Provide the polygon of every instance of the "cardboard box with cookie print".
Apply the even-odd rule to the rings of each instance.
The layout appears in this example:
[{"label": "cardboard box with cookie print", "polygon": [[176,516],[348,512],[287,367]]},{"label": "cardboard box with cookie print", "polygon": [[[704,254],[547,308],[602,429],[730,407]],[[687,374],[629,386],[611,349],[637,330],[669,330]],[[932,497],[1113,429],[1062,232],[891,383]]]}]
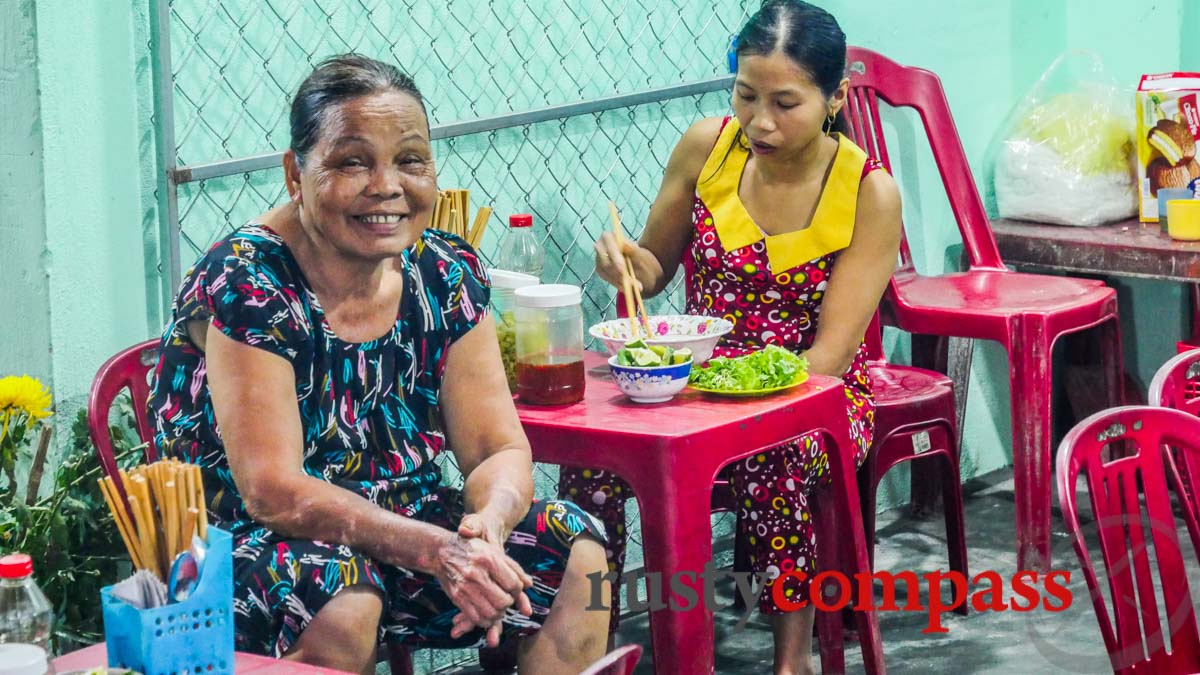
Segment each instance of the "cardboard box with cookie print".
[{"label": "cardboard box with cookie print", "polygon": [[1159,218],[1158,191],[1164,188],[1188,188],[1192,182],[1200,178],[1200,162],[1197,158],[1197,141],[1200,137],[1200,73],[1169,73],[1142,77],[1137,93],[1138,176],[1140,188],[1140,218],[1142,222],[1157,222]]}]

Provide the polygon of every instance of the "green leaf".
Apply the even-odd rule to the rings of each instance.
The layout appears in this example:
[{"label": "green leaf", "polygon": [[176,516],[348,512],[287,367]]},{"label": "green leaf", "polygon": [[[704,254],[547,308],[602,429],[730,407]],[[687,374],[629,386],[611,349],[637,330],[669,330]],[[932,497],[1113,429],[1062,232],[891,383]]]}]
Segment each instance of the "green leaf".
[{"label": "green leaf", "polygon": [[787,349],[769,344],[765,349],[735,358],[718,357],[710,360],[705,367],[693,369],[689,378],[692,383],[710,389],[729,391],[749,391],[787,386],[801,380],[807,373],[807,362]]}]

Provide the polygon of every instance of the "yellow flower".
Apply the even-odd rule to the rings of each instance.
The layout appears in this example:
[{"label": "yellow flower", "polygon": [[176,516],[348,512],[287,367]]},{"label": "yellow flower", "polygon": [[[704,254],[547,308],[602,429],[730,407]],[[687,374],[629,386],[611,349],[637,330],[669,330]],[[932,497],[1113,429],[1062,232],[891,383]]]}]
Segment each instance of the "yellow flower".
[{"label": "yellow flower", "polygon": [[49,390],[37,379],[27,376],[9,376],[0,379],[0,414],[6,417],[15,413],[23,412],[32,420],[42,419],[52,414],[51,408],[52,400]]}]

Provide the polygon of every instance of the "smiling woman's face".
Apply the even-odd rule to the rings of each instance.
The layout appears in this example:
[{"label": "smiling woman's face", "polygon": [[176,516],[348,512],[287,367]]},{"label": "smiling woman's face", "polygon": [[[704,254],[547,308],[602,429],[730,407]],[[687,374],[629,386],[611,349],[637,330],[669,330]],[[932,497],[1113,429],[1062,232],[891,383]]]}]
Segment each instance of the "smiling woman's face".
[{"label": "smiling woman's face", "polygon": [[318,236],[346,257],[372,262],[398,255],[414,243],[427,225],[438,193],[427,119],[420,103],[407,93],[389,90],[346,100],[326,110],[318,140],[299,167],[293,160],[286,163],[288,190],[299,206],[301,223],[311,236]]}]

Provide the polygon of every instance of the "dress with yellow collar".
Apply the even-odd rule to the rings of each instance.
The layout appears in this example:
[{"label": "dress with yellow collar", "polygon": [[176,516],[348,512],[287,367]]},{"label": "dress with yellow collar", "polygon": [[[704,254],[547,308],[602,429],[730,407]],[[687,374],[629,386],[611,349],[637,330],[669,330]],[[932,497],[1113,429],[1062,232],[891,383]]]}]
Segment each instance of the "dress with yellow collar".
[{"label": "dress with yellow collar", "polygon": [[[780,235],[766,235],[751,218],[737,193],[749,155],[736,118],[727,119],[700,175],[693,206],[694,235],[685,257],[687,313],[724,317],[735,326],[718,347],[717,355],[735,356],[774,343],[799,353],[809,348],[815,336],[822,301],[839,252],[849,245],[853,232],[859,186],[864,176],[883,167],[845,136],[838,134],[839,147],[809,227]],[[860,348],[844,378],[851,411],[852,433],[864,452],[869,445],[874,408],[864,346]]]}]

